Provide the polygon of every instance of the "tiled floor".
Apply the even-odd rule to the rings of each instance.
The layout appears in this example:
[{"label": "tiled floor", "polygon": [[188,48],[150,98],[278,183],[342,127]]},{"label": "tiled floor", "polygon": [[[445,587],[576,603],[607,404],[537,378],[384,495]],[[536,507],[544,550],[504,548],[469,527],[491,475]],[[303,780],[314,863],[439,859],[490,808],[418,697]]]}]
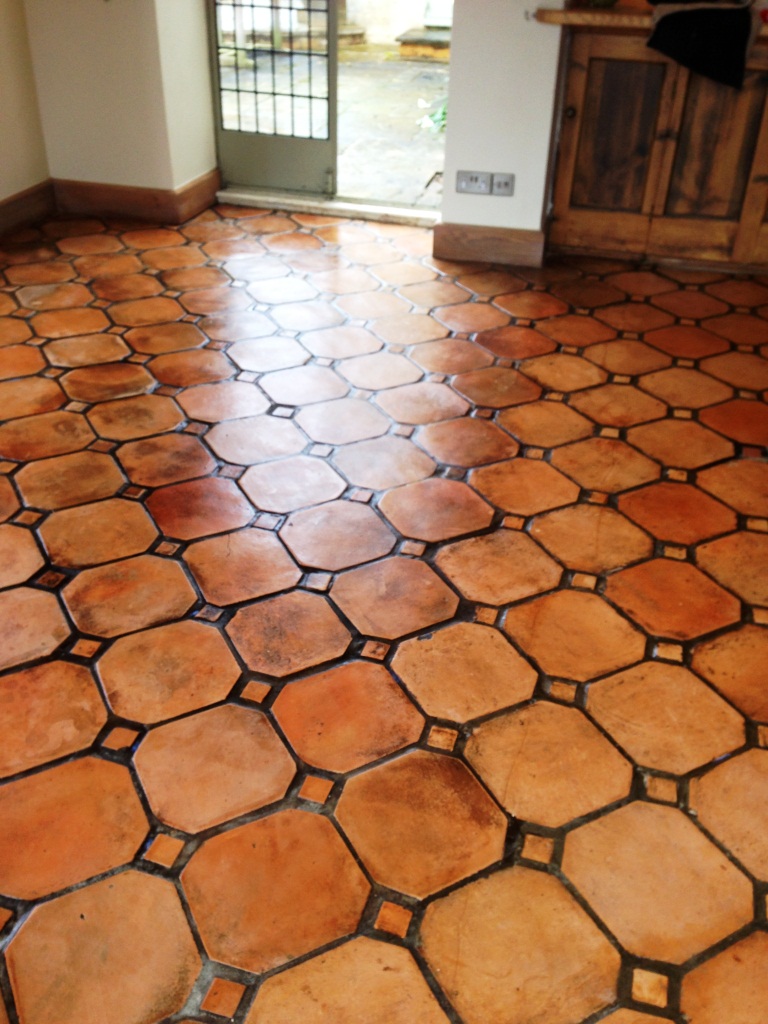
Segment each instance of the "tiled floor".
[{"label": "tiled floor", "polygon": [[176,230],[98,221],[54,222],[5,243],[0,298],[0,915],[2,1024],[150,1024],[233,1019],[241,1024],[765,1024],[768,987],[768,281],[583,260],[516,272],[435,262],[426,230],[221,207]]}]

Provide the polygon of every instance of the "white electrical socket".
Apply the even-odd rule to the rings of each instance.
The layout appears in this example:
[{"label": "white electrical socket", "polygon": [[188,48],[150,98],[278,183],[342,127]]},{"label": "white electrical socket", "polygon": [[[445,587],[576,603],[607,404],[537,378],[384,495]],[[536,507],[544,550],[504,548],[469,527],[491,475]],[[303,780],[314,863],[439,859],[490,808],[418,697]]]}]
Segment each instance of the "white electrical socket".
[{"label": "white electrical socket", "polygon": [[512,196],[514,193],[515,175],[507,173],[502,174],[498,173],[494,173],[492,177],[492,183],[491,192],[493,195],[506,196]]},{"label": "white electrical socket", "polygon": [[456,191],[460,193],[465,193],[485,195],[491,195],[492,179],[492,175],[488,172],[458,171],[456,179]]}]

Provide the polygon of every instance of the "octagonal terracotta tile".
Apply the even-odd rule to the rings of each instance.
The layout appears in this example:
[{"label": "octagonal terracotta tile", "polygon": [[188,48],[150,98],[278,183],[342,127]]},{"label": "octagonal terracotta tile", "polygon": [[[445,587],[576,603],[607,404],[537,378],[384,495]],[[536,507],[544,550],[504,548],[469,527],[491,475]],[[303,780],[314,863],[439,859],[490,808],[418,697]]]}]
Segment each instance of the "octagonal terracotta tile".
[{"label": "octagonal terracotta tile", "polygon": [[150,724],[191,712],[225,699],[239,677],[240,670],[225,641],[216,628],[203,622],[180,621],[137,632],[119,639],[107,649],[98,662],[98,669],[107,698],[114,711],[124,718]]},{"label": "octagonal terracotta tile", "polygon": [[751,749],[715,767],[706,774],[691,780],[689,804],[703,826],[723,844],[759,880],[768,880],[768,845],[765,808],[768,804],[768,751],[761,749]]},{"label": "octagonal terracotta tile", "polygon": [[210,454],[195,436],[184,433],[170,433],[123,444],[116,450],[116,456],[131,482],[148,487],[158,487],[210,474],[217,466]]},{"label": "octagonal terracotta tile", "polygon": [[[10,980],[21,1019],[39,1024],[75,1024],[99,1019],[108,1003],[111,1024],[135,1024],[136,1020],[157,1021],[180,1010],[187,1000],[202,964],[177,894],[171,882],[142,872],[126,871],[37,907],[16,934],[7,954]],[[62,943],[63,934],[70,940]]]},{"label": "octagonal terracotta tile", "polygon": [[[511,409],[505,409],[497,417],[498,424],[524,444],[549,448],[589,436],[593,430],[593,425],[585,418],[568,406],[550,401],[542,400]],[[467,422],[487,422],[471,420]]]},{"label": "octagonal terracotta tile", "polygon": [[768,517],[768,461],[750,458],[742,458],[734,461],[724,463],[699,471],[696,479],[697,485],[738,511],[750,516]]},{"label": "octagonal terracotta tile", "polygon": [[31,377],[0,383],[0,406],[3,410],[3,420],[9,420],[57,410],[66,403],[67,397],[56,382],[40,377]]},{"label": "octagonal terracotta tile", "polygon": [[631,386],[619,384],[606,384],[599,387],[576,393],[571,399],[572,406],[599,424],[616,427],[626,427],[663,417],[667,411],[665,405],[653,396],[646,394]]},{"label": "octagonal terracotta tile", "polygon": [[390,491],[379,501],[379,509],[402,535],[431,542],[440,541],[485,529],[491,524],[494,510],[466,484],[458,481],[434,477],[430,479],[409,484]]},{"label": "octagonal terracotta tile", "polygon": [[582,357],[566,354],[556,353],[537,357],[523,361],[519,366],[522,372],[543,387],[552,390],[567,392],[577,391],[604,383],[608,377],[605,371]]},{"label": "octagonal terracotta tile", "polygon": [[390,353],[379,352],[344,360],[339,366],[339,373],[355,387],[376,391],[416,382],[423,376],[422,371],[412,362],[402,355]]},{"label": "octagonal terracotta tile", "polygon": [[112,304],[110,308],[110,316],[116,324],[129,327],[138,327],[159,324],[163,324],[180,319],[184,314],[184,310],[175,300],[164,297],[153,297]]},{"label": "octagonal terracotta tile", "polygon": [[537,679],[536,672],[517,652],[501,633],[491,627],[474,623],[456,623],[440,630],[402,642],[399,646],[392,661],[392,668],[428,715],[462,723],[531,698]]},{"label": "octagonal terracotta tile", "polygon": [[696,370],[677,367],[673,367],[642,376],[639,381],[640,387],[654,395],[671,406],[678,408],[697,409],[726,400],[732,396],[732,389],[721,382]]},{"label": "octagonal terracotta tile", "polygon": [[540,701],[521,710],[492,719],[474,728],[465,749],[467,759],[501,804],[515,817],[548,827],[556,827],[629,796],[633,773],[632,766],[578,709]]},{"label": "octagonal terracotta tile", "polygon": [[[542,334],[543,324],[537,324],[537,329],[513,326],[502,327],[478,333],[475,339],[476,343],[497,356],[504,358],[521,359],[551,352],[556,349],[556,345],[549,337]],[[550,321],[554,323],[559,321]]]},{"label": "octagonal terracotta tile", "polygon": [[301,577],[301,573],[280,542],[271,532],[258,529],[245,529],[196,542],[188,546],[184,553],[184,560],[189,566],[206,600],[220,606],[251,600],[293,587]]},{"label": "octagonal terracotta tile", "polygon": [[745,714],[760,721],[768,721],[768,691],[764,685],[765,667],[768,662],[768,630],[755,625],[748,624],[696,645],[693,650],[692,668],[711,683],[740,710]]},{"label": "octagonal terracotta tile", "polygon": [[536,517],[530,531],[532,536],[567,567],[584,572],[598,574],[650,557],[653,552],[653,543],[650,537],[619,513],[605,506],[586,504],[558,510]]},{"label": "octagonal terracotta tile", "polygon": [[26,504],[41,509],[58,509],[110,497],[123,487],[126,481],[114,459],[110,455],[89,451],[68,454],[27,464],[21,467],[14,478]]},{"label": "octagonal terracotta tile", "polygon": [[431,424],[421,428],[418,433],[418,441],[434,458],[443,463],[467,468],[509,459],[518,453],[518,445],[511,437],[489,420],[465,417]]},{"label": "octagonal terracotta tile", "polygon": [[160,820],[171,827],[192,833],[199,832],[279,800],[283,797],[296,771],[294,762],[264,714],[257,710],[231,705],[222,705],[158,727],[145,737],[134,756],[134,762],[151,808]]},{"label": "octagonal terracotta tile", "polygon": [[364,661],[353,661],[291,683],[281,691],[273,705],[272,710],[288,741],[302,760],[321,769],[336,772],[348,772],[418,741],[425,721],[384,666]]},{"label": "octagonal terracotta tile", "polygon": [[449,333],[448,328],[431,316],[411,313],[403,315],[382,317],[371,324],[371,331],[386,343],[400,345],[414,345],[443,338]]},{"label": "octagonal terracotta tile", "polygon": [[690,1024],[720,1024],[726,1020],[730,1024],[749,1024],[755,1008],[765,1004],[768,999],[768,936],[765,932],[757,931],[737,942],[695,968],[684,978],[681,991],[681,1008]]},{"label": "octagonal terracotta tile", "polygon": [[610,577],[605,588],[606,596],[621,607],[636,622],[651,634],[679,640],[688,640],[734,623],[739,620],[741,611],[739,601],[716,584],[696,568],[689,564],[662,558],[657,558],[636,566],[622,570]]},{"label": "octagonal terracotta tile", "polygon": [[768,581],[765,570],[768,553],[768,535],[741,531],[701,545],[697,550],[696,556],[697,564],[724,586],[729,588],[745,601],[760,606],[768,605]]},{"label": "octagonal terracotta tile", "polygon": [[281,513],[290,512],[308,505],[315,505],[335,499],[345,490],[345,482],[324,460],[303,455],[250,467],[240,479],[240,485],[255,507],[267,511]]},{"label": "octagonal terracotta tile", "polygon": [[137,397],[114,400],[95,405],[87,414],[89,421],[96,432],[102,437],[112,440],[125,441],[173,430],[183,422],[184,418],[176,403],[170,398],[158,395],[145,395]]},{"label": "octagonal terracotta tile", "polygon": [[618,507],[622,512],[652,534],[657,539],[683,545],[694,544],[709,537],[735,529],[736,517],[732,511],[697,488],[685,483],[666,481],[659,481],[620,496],[618,500]]},{"label": "octagonal terracotta tile", "polygon": [[361,399],[349,398],[342,398],[328,402],[316,403],[300,411],[296,417],[296,421],[310,438],[316,442],[332,444],[344,444],[380,436],[388,431],[390,424],[386,416],[374,407]]},{"label": "octagonal terracotta tile", "polygon": [[5,675],[0,680],[0,718],[5,724],[4,742],[0,751],[0,777],[6,777],[88,747],[107,720],[106,710],[94,680],[89,670],[83,666],[60,660],[53,660],[40,665]]},{"label": "octagonal terracotta tile", "polygon": [[660,471],[659,465],[623,441],[602,437],[593,437],[558,448],[553,453],[551,461],[553,466],[570,476],[583,487],[596,491],[613,493],[629,489],[658,478]]},{"label": "octagonal terracotta tile", "polygon": [[567,836],[562,870],[630,954],[680,964],[743,926],[752,916],[752,886],[747,878],[708,840],[682,811],[657,804],[634,802],[576,829]]},{"label": "octagonal terracotta tile", "polygon": [[470,483],[485,497],[502,510],[527,516],[575,502],[579,495],[579,486],[544,461],[519,459],[481,467],[470,474]]},{"label": "octagonal terracotta tile", "polygon": [[300,565],[335,571],[383,557],[389,553],[395,545],[396,537],[382,519],[366,504],[340,500],[327,502],[316,507],[292,513],[280,530],[280,537]]},{"label": "octagonal terracotta tile", "polygon": [[697,359],[724,351],[728,348],[728,344],[715,334],[700,327],[687,325],[660,328],[646,333],[644,340],[672,356],[680,358]]},{"label": "octagonal terracotta tile", "polygon": [[707,329],[737,344],[746,344],[751,345],[764,344],[768,339],[768,325],[758,317],[744,313],[732,313],[704,321],[703,326]]},{"label": "octagonal terracotta tile", "polygon": [[[600,366],[610,373],[617,374],[635,375],[652,372],[670,366],[673,360],[667,355],[639,341],[629,340],[614,340],[590,346],[585,353],[586,358]],[[637,330],[638,328],[617,327],[622,330]],[[638,305],[637,309],[641,310],[646,307]],[[653,317],[657,311],[651,311]],[[669,318],[663,317],[668,323]]]},{"label": "octagonal terracotta tile", "polygon": [[375,880],[395,890],[421,898],[475,873],[502,857],[507,825],[506,818],[462,762],[444,755],[419,750],[401,756],[380,766],[368,770],[348,780],[336,809],[337,819]]},{"label": "octagonal terracotta tile", "polygon": [[[505,294],[495,297],[495,303],[514,317],[537,320],[555,316],[568,311],[567,306],[557,298],[545,292],[524,291]],[[487,329],[496,325],[492,323],[479,323],[475,326],[465,327],[451,325],[454,330],[476,330]]]},{"label": "octagonal terracotta tile", "polygon": [[311,364],[304,366],[270,372],[260,378],[259,385],[272,401],[278,404],[289,406],[301,406],[323,401],[328,401],[343,397],[350,391],[348,386],[331,368]]},{"label": "octagonal terracotta tile", "polygon": [[480,406],[499,409],[518,405],[537,400],[541,394],[541,387],[526,376],[514,369],[496,366],[473,370],[457,375],[453,381],[453,387],[462,395],[474,404]]},{"label": "octagonal terracotta tile", "polygon": [[289,1024],[299,1020],[307,1024],[326,1024],[330,1016],[336,1024],[353,1024],[364,1019],[367,1024],[448,1024],[448,1020],[420,973],[409,951],[391,944],[378,942],[366,937],[359,937],[269,979],[261,985],[256,999],[246,1019],[246,1024]]},{"label": "octagonal terracotta tile", "polygon": [[592,716],[619,745],[640,765],[675,774],[684,774],[741,747],[746,742],[743,718],[685,667],[658,662],[645,662],[590,685],[586,707]]},{"label": "octagonal terracotta tile", "polygon": [[77,308],[37,313],[28,321],[39,338],[56,339],[108,330],[110,322],[101,310],[92,308]]},{"label": "octagonal terracotta tile", "polygon": [[444,383],[420,382],[390,389],[377,395],[376,402],[393,420],[405,424],[419,425],[450,419],[463,415],[469,410],[469,404]]},{"label": "octagonal terracotta tile", "polygon": [[148,824],[126,767],[90,757],[64,763],[0,787],[0,815],[4,824],[0,838],[0,893],[16,898],[33,899],[52,893],[129,862],[142,843],[148,830]]},{"label": "octagonal terracotta tile", "polygon": [[121,498],[112,498],[54,512],[40,525],[39,532],[50,560],[56,565],[77,568],[95,565],[138,554],[147,550],[159,535],[153,522],[139,503]]},{"label": "octagonal terracotta tile", "polygon": [[162,532],[167,536],[185,540],[236,529],[247,525],[253,517],[254,510],[234,481],[222,478],[204,478],[185,481],[157,489],[147,498],[146,505]]},{"label": "octagonal terracotta tile", "polygon": [[[340,326],[304,333],[300,343],[316,357],[335,359],[344,359],[376,352],[382,348],[382,342],[371,332],[361,327],[353,326]],[[254,369],[266,369],[263,367],[243,367]]]},{"label": "octagonal terracotta tile", "polygon": [[701,370],[708,374],[735,387],[758,391],[762,391],[768,388],[768,362],[757,354],[742,352],[730,352],[722,355],[717,355],[704,360],[700,365]]},{"label": "octagonal terracotta tile", "polygon": [[138,395],[151,391],[157,385],[154,378],[142,365],[126,362],[113,362],[100,365],[76,368],[63,375],[60,382],[70,399],[86,403],[94,403]]},{"label": "octagonal terracotta tile", "polygon": [[9,478],[5,476],[0,476],[0,522],[5,522],[19,510],[19,499]]},{"label": "octagonal terracotta tile", "polygon": [[83,632],[106,637],[117,636],[183,616],[195,602],[197,596],[179,564],[171,560],[151,555],[140,555],[122,561],[85,570],[63,588],[63,599],[76,625]]},{"label": "octagonal terracotta tile", "polygon": [[331,596],[334,602],[360,632],[366,635],[392,639],[451,618],[458,607],[458,597],[425,563],[399,556],[341,573],[332,585]]},{"label": "octagonal terracotta tile", "polygon": [[344,654],[350,641],[350,633],[342,624],[326,599],[316,594],[294,591],[241,608],[226,627],[227,634],[250,669],[273,676],[281,677],[316,666]]},{"label": "octagonal terracotta tile", "polygon": [[11,587],[25,582],[42,568],[45,563],[32,533],[24,527],[7,524],[0,526],[0,588]]},{"label": "octagonal terracotta tile", "polygon": [[333,455],[334,463],[353,485],[374,490],[384,490],[428,478],[435,470],[435,463],[408,439],[391,435],[346,445]]},{"label": "octagonal terracotta tile", "polygon": [[226,421],[216,425],[206,433],[205,442],[221,459],[239,465],[249,465],[280,457],[300,453],[307,445],[307,438],[291,421],[266,415]]},{"label": "octagonal terracotta tile", "polygon": [[763,403],[739,398],[701,411],[700,418],[702,423],[733,440],[747,445],[768,446],[768,410]]},{"label": "octagonal terracotta tile", "polygon": [[206,341],[205,336],[200,329],[193,324],[187,323],[167,323],[154,326],[133,329],[126,332],[123,339],[135,352],[153,355],[175,352],[198,348],[204,345]]},{"label": "octagonal terracotta tile", "polygon": [[185,387],[222,381],[234,375],[236,368],[222,352],[206,349],[177,352],[156,356],[147,364],[147,368],[161,384],[178,387]]},{"label": "octagonal terracotta tile", "polygon": [[305,811],[287,810],[210,838],[193,856],[182,872],[182,882],[208,954],[218,961],[253,972],[265,971],[290,961],[355,931],[371,888],[329,819]]},{"label": "octagonal terracotta tile", "polygon": [[224,381],[219,383],[207,384],[185,389],[178,400],[189,418],[214,423],[226,420],[255,416],[266,411],[269,404],[266,398],[254,385],[239,381]]},{"label": "octagonal terracotta tile", "polygon": [[443,547],[437,556],[436,564],[468,600],[497,606],[511,603],[557,587],[561,577],[561,567],[526,534],[513,530],[500,530],[493,533],[457,542]]},{"label": "octagonal terracotta tile", "polygon": [[26,587],[19,587],[0,593],[0,670],[53,653],[60,644],[69,637],[70,631],[57,600],[53,594]]},{"label": "octagonal terracotta tile", "polygon": [[729,441],[695,422],[684,420],[661,420],[633,427],[627,433],[628,441],[652,458],[667,466],[694,469],[733,456],[733,446]]},{"label": "octagonal terracotta tile", "polygon": [[615,1002],[621,957],[558,879],[539,871],[517,866],[473,882],[428,906],[421,931],[423,954],[449,999],[468,1024],[507,1019],[512,1010],[516,1024],[572,1024]]},{"label": "octagonal terracotta tile", "polygon": [[571,591],[559,591],[511,609],[506,613],[504,631],[518,642],[525,652],[532,656],[546,673],[579,681],[585,681],[640,661],[645,651],[645,637],[597,594]]},{"label": "octagonal terracotta tile", "polygon": [[95,440],[95,435],[85,417],[77,413],[62,411],[55,411],[16,419],[0,425],[0,457],[24,462],[50,458],[82,450]]}]

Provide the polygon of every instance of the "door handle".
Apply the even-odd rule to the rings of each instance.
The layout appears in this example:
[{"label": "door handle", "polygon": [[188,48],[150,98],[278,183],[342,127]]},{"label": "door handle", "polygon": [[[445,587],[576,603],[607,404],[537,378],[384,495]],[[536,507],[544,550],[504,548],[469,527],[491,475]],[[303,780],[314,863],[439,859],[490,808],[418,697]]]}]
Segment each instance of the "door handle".
[{"label": "door handle", "polygon": [[570,120],[576,117],[577,111],[574,106],[570,106],[565,109],[564,114],[564,118]]}]

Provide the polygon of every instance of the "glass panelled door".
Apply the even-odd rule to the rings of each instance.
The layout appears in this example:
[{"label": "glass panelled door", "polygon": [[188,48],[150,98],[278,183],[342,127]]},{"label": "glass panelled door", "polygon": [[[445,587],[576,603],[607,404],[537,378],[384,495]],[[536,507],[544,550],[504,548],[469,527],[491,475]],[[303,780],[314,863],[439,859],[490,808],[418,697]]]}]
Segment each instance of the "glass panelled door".
[{"label": "glass panelled door", "polygon": [[336,0],[213,0],[212,33],[217,94],[217,132],[220,164],[225,184],[333,195],[336,189],[336,109],[337,21]]}]

